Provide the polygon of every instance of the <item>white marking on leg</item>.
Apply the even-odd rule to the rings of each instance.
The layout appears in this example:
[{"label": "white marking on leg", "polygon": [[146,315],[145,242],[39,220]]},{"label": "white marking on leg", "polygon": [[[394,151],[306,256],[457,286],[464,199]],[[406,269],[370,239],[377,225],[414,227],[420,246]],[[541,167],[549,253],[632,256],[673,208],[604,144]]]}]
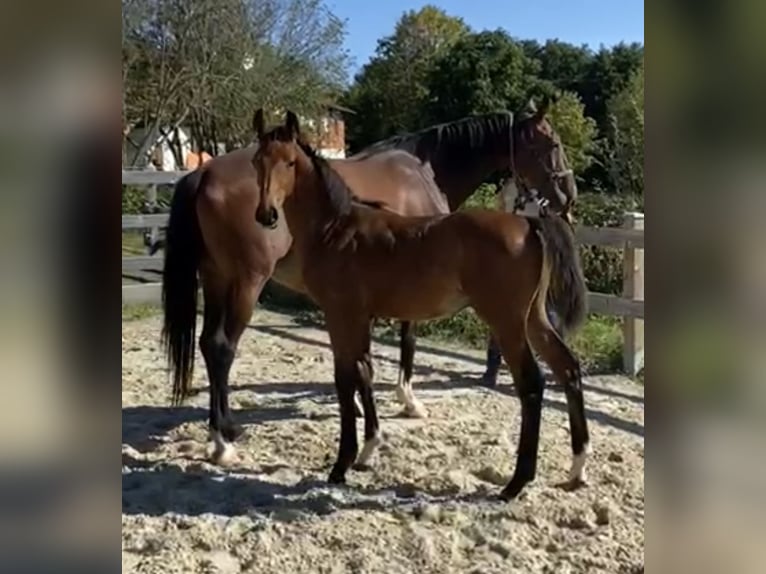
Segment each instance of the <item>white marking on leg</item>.
[{"label": "white marking on leg", "polygon": [[411,384],[408,387],[408,408],[409,416],[413,418],[427,418],[428,414],[426,409],[419,399],[415,397]]},{"label": "white marking on leg", "polygon": [[587,456],[590,452],[590,447],[589,443],[585,443],[582,453],[573,455],[572,464],[569,474],[569,481],[572,483],[585,483],[587,478],[585,471],[585,465]]},{"label": "white marking on leg", "polygon": [[363,405],[361,401],[360,397],[358,393],[354,393],[354,400],[356,407],[360,413],[364,413]]},{"label": "white marking on leg", "polygon": [[222,466],[227,466],[233,463],[236,459],[236,451],[233,445],[224,439],[220,431],[211,431],[211,437],[214,447],[212,453],[210,454],[210,458],[213,463]]},{"label": "white marking on leg", "polygon": [[400,373],[399,379],[397,383],[396,392],[397,399],[404,407],[401,416],[412,418],[427,418],[427,411],[420,401],[414,395],[411,382],[405,382],[403,375]]},{"label": "white marking on leg", "polygon": [[362,450],[357,459],[356,464],[361,465],[366,465],[371,457],[375,452],[377,448],[382,441],[382,440],[377,434],[365,442]]}]

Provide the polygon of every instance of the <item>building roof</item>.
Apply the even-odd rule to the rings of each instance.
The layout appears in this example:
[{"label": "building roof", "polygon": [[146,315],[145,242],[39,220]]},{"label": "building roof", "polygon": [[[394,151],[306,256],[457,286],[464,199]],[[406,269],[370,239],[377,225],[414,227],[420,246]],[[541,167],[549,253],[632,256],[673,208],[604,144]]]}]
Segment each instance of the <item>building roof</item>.
[{"label": "building roof", "polygon": [[332,103],[325,104],[327,108],[349,114],[355,115],[357,114],[355,111],[343,106],[333,103]]}]

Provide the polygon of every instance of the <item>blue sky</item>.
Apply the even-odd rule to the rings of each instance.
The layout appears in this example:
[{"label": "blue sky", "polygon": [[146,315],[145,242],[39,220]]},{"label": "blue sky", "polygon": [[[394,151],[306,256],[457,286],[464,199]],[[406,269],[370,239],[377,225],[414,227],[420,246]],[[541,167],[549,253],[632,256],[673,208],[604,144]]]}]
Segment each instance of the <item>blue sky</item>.
[{"label": "blue sky", "polygon": [[354,61],[351,72],[352,76],[373,54],[379,38],[391,34],[398,19],[404,11],[419,8],[429,3],[439,6],[451,15],[461,17],[474,30],[503,28],[517,38],[544,40],[557,38],[577,45],[585,44],[597,49],[601,44],[610,46],[622,41],[643,43],[644,21],[644,0],[435,0],[431,2],[407,0],[326,0],[326,4],[334,14],[347,21],[346,46]]}]

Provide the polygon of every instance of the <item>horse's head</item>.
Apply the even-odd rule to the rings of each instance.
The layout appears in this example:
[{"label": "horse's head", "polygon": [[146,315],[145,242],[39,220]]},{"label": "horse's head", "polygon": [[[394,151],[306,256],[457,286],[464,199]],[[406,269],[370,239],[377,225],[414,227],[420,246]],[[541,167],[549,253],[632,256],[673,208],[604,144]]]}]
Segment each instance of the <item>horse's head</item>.
[{"label": "horse's head", "polygon": [[253,124],[258,144],[258,148],[252,160],[258,175],[261,198],[255,213],[256,221],[268,228],[276,228],[279,216],[279,210],[288,196],[293,192],[295,184],[295,167],[297,155],[297,141],[300,136],[299,118],[292,112],[287,110],[285,124],[266,131],[263,110],[259,109],[255,114]]},{"label": "horse's head", "polygon": [[528,191],[536,190],[538,195],[548,201],[548,209],[570,220],[569,212],[577,196],[577,189],[572,169],[569,166],[565,151],[557,134],[546,117],[549,109],[550,100],[546,98],[539,107],[535,106],[534,101],[530,100],[527,109],[514,125],[514,150],[513,165],[518,183]]}]

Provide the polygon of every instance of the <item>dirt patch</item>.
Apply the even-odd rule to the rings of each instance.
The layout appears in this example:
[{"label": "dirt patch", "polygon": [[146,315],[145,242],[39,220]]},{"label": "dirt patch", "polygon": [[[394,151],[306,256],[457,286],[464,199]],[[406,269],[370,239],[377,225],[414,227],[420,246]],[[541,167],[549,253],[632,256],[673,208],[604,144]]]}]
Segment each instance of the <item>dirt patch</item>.
[{"label": "dirt patch", "polygon": [[159,317],[123,324],[123,571],[147,573],[375,573],[610,572],[639,572],[643,566],[644,524],[643,388],[619,377],[589,377],[585,389],[593,452],[588,464],[589,486],[571,493],[557,487],[566,477],[571,458],[564,393],[552,382],[546,389],[537,480],[512,504],[493,500],[512,471],[520,422],[519,406],[508,374],[501,375],[499,390],[491,391],[475,385],[483,367],[482,354],[418,341],[414,391],[429,410],[428,420],[409,420],[396,417],[401,408],[394,396],[398,350],[379,342],[373,343],[377,401],[384,441],[369,473],[349,471],[347,487],[332,487],[325,480],[336,453],[339,420],[332,381],[332,361],[325,331],[295,324],[290,317],[259,309],[242,341],[232,371],[231,404],[238,422],[245,424],[235,466],[223,470],[205,461],[208,397],[204,365],[198,351],[194,387],[203,389],[182,408],[169,409],[169,387],[158,343]]}]

